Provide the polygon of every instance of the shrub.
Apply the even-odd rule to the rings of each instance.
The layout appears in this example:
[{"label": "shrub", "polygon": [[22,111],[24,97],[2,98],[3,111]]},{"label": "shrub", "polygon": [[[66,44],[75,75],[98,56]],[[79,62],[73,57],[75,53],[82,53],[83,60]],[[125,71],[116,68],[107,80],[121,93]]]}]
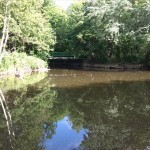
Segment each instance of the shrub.
[{"label": "shrub", "polygon": [[30,71],[36,69],[40,69],[47,68],[47,63],[44,61],[40,59],[33,56],[29,56],[25,53],[20,53],[14,52],[10,54],[7,54],[3,59],[0,65],[0,71],[10,71],[23,70]]}]

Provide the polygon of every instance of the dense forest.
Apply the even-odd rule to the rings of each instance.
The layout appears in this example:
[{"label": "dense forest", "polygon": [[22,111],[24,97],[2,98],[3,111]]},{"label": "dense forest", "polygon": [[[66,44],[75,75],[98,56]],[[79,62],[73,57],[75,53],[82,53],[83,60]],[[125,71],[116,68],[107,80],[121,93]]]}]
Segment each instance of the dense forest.
[{"label": "dense forest", "polygon": [[[13,0],[0,0],[0,34],[1,38],[0,57],[1,67],[4,60],[7,62],[6,56],[11,56],[24,57],[15,53],[26,53],[22,55],[30,55],[30,59],[29,64],[31,64],[33,58],[32,56],[46,60],[50,54],[50,51],[63,52],[68,52],[77,57],[83,57],[89,60],[96,61],[102,63],[141,63],[150,64],[150,50],[150,0],[76,0],[66,11],[56,6],[54,0],[19,0],[21,1]],[[5,38],[3,37],[5,33]]]}]

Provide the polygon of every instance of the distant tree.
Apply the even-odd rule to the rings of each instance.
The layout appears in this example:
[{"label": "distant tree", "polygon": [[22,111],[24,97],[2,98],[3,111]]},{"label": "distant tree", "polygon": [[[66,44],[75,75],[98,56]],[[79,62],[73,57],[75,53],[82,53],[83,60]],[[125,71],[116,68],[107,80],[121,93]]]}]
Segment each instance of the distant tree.
[{"label": "distant tree", "polygon": [[148,61],[150,56],[149,48],[150,18],[150,13],[149,9],[150,5],[149,1],[144,1],[114,0],[116,1],[108,0],[94,0],[88,1],[84,0],[73,4],[72,6],[68,8],[67,12],[68,16],[67,41],[69,51],[76,53],[76,55],[80,55],[84,54],[87,58],[100,61],[101,62],[139,62]]}]

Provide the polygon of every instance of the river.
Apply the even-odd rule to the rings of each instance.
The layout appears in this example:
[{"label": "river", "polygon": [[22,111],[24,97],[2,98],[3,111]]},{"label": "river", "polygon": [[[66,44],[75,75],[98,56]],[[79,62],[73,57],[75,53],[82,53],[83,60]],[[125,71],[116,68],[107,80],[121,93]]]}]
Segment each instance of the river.
[{"label": "river", "polygon": [[149,150],[150,142],[150,72],[143,72],[135,71],[131,72],[103,71],[86,71],[80,70],[54,69],[43,75],[38,75],[34,74],[23,80],[15,79],[10,80],[6,79],[0,82],[1,86],[0,87],[6,100],[11,115],[11,119],[9,122],[9,126],[12,133],[8,134],[8,126],[5,119],[2,108],[0,108],[0,150],[82,150]]}]

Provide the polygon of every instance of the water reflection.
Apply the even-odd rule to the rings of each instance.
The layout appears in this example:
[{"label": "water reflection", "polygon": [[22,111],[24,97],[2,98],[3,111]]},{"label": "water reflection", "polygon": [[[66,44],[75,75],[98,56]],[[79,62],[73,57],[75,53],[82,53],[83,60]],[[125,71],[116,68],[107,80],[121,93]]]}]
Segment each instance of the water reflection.
[{"label": "water reflection", "polygon": [[47,137],[47,133],[46,136],[46,140],[44,141],[45,149],[46,150],[68,150],[79,149],[79,147],[84,138],[84,137],[86,134],[85,130],[82,129],[80,132],[76,132],[76,131],[72,129],[72,126],[70,122],[69,123],[69,119],[70,118],[66,117],[62,120],[57,122],[56,134],[54,135],[52,139],[48,138]]},{"label": "water reflection", "polygon": [[[28,149],[45,150],[71,150],[75,149],[90,150],[141,150],[148,149],[150,138],[150,79],[150,72],[85,72],[83,71],[53,70],[49,72],[48,77],[33,85],[27,86],[23,88],[15,90],[9,90],[4,93],[6,98],[8,101],[12,116],[14,129],[16,136],[15,149],[28,150]],[[2,112],[0,108],[0,149],[5,150],[10,149],[8,142],[7,128],[5,122]]]},{"label": "water reflection", "polygon": [[[139,149],[143,149],[149,144],[150,134],[150,121],[149,123],[150,115],[150,92],[149,94],[150,82],[127,82],[96,85],[84,86],[76,88],[67,89],[59,89],[58,96],[64,103],[69,101],[70,107],[69,105],[70,111],[70,118],[72,121],[75,129],[85,128],[89,130],[88,137],[90,137],[82,142],[82,146],[86,149]],[[69,93],[64,96],[63,97],[64,93]]]}]

